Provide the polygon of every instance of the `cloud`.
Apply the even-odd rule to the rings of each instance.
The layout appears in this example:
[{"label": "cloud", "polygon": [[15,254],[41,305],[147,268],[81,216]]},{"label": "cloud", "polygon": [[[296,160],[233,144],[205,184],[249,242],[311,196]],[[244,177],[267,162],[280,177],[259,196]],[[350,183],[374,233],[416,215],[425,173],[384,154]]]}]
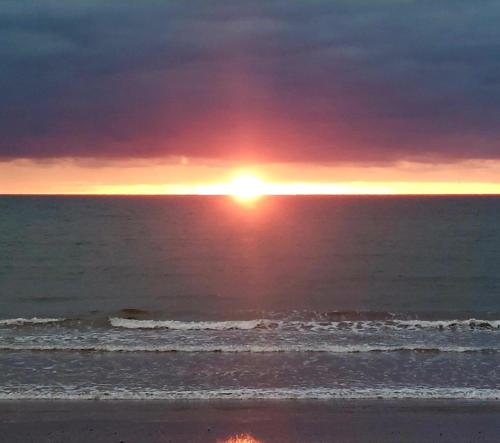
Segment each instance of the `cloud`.
[{"label": "cloud", "polygon": [[75,0],[71,2],[4,0],[0,5],[0,134],[0,158],[140,158],[174,156],[200,157],[227,160],[348,162],[437,161],[500,158],[500,128],[497,123],[500,112],[500,62],[497,56],[500,45],[500,7],[496,1],[469,2],[465,0],[421,1],[295,1],[273,0],[189,1]]}]

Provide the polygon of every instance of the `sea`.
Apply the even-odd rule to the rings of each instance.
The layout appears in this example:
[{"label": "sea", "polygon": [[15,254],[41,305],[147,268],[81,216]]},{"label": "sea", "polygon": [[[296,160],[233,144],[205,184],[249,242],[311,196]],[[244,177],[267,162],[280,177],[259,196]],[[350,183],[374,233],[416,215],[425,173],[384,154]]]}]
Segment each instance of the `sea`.
[{"label": "sea", "polygon": [[0,399],[174,399],[191,400],[230,399],[500,399],[500,197],[334,196],[268,196],[246,204],[224,196],[99,196],[0,196]]}]

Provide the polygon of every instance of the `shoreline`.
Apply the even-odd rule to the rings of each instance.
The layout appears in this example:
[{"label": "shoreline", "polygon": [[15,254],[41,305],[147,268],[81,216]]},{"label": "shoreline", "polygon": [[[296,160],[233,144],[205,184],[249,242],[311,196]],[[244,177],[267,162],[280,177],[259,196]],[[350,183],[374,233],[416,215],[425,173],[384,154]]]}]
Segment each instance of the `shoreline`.
[{"label": "shoreline", "polygon": [[222,442],[237,435],[249,434],[259,443],[308,443],[337,441],[348,442],[380,441],[389,442],[419,442],[426,441],[481,442],[498,441],[500,434],[500,402],[479,400],[252,400],[248,401],[228,400],[210,400],[200,401],[178,400],[0,400],[0,441],[19,442],[128,442]]}]

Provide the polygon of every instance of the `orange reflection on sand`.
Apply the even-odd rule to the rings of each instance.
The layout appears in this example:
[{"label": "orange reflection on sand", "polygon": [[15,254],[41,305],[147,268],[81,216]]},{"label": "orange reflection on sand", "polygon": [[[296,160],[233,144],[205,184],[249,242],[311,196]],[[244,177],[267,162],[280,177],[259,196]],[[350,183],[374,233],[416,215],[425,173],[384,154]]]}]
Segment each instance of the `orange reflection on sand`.
[{"label": "orange reflection on sand", "polygon": [[236,435],[230,436],[222,440],[217,440],[217,443],[263,443],[263,441],[256,438],[249,434],[238,434]]}]

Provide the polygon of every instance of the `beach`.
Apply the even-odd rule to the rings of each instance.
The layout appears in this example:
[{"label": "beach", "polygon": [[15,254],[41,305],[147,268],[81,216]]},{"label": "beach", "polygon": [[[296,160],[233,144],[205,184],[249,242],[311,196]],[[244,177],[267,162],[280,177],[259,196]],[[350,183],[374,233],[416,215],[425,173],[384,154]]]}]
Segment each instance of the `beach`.
[{"label": "beach", "polygon": [[124,401],[15,401],[0,403],[0,441],[11,442],[122,442],[126,443],[143,442],[256,442],[268,443],[349,442],[417,442],[428,441],[451,442],[486,442],[497,441],[500,430],[500,404],[496,402],[458,401],[391,401],[385,400],[355,401],[344,400],[340,401],[263,401],[259,402],[217,401],[206,402]]}]

